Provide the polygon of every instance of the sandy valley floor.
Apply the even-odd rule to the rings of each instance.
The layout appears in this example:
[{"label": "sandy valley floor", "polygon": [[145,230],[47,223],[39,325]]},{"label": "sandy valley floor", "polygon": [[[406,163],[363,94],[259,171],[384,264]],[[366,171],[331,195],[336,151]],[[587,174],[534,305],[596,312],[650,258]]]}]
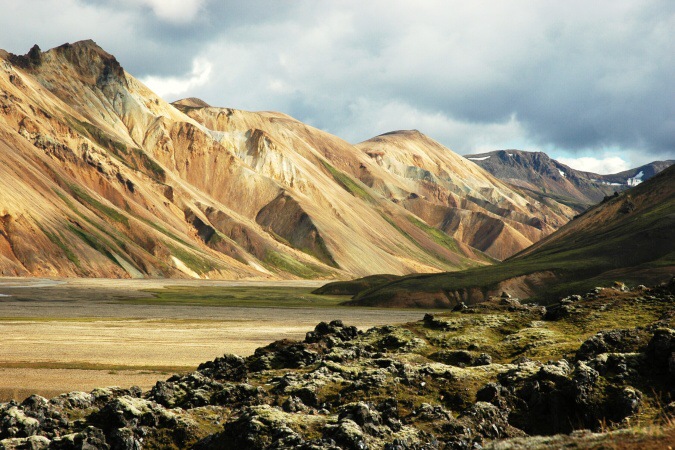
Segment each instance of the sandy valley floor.
[{"label": "sandy valley floor", "polygon": [[312,288],[323,284],[319,282],[226,282],[179,280],[72,280],[0,279],[0,402],[13,398],[20,400],[32,393],[50,396],[73,390],[90,390],[95,387],[113,385],[151,387],[157,379],[166,379],[172,372],[192,370],[200,363],[226,353],[250,354],[258,347],[280,338],[300,339],[320,321],[338,319],[363,329],[380,324],[420,320],[424,312],[413,311],[335,307],[260,307],[138,303],[127,299],[152,298],[152,294],[141,290],[189,286],[195,289],[220,287],[228,289],[274,286],[284,289]]}]

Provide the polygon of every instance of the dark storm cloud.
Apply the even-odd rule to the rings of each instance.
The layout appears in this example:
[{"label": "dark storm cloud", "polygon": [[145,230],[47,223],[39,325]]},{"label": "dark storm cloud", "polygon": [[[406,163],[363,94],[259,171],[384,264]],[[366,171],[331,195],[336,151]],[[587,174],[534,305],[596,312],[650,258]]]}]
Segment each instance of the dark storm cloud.
[{"label": "dark storm cloud", "polygon": [[279,110],[354,142],[396,128],[418,128],[459,153],[506,147],[541,149],[570,158],[588,156],[600,160],[620,157],[631,166],[659,158],[675,158],[675,50],[671,33],[675,26],[675,3],[668,1],[515,1],[451,2],[436,0],[417,2],[391,1],[256,1],[246,2],[195,0],[81,0],[12,2],[3,0],[1,21],[5,49],[24,53],[35,41],[44,48],[89,37],[117,56],[125,68],[170,100],[183,96],[200,96],[211,104],[257,110]]}]

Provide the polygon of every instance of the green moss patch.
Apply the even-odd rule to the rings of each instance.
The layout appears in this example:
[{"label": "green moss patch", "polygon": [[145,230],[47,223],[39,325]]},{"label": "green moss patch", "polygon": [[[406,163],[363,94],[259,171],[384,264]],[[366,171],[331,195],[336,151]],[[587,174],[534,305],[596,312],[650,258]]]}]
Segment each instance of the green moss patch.
[{"label": "green moss patch", "polygon": [[354,196],[371,203],[376,203],[375,199],[367,192],[364,184],[363,186],[354,180],[348,175],[332,166],[327,161],[321,160],[323,165],[329,172],[335,181],[345,190]]},{"label": "green moss patch", "polygon": [[278,271],[280,270],[305,279],[310,279],[330,275],[330,272],[318,266],[311,264],[301,262],[288,255],[270,249],[266,251],[263,262],[268,269]]},{"label": "green moss patch", "polygon": [[60,233],[56,234],[48,231],[44,228],[40,226],[41,231],[49,238],[49,240],[60,248],[68,259],[70,261],[78,268],[82,268],[81,262],[77,256],[72,250],[71,248],[64,243],[64,236]]},{"label": "green moss patch", "polygon": [[221,268],[221,266],[204,257],[203,257],[176,245],[165,243],[170,250],[171,254],[177,258],[193,271],[199,274],[204,274],[209,272],[212,270]]},{"label": "green moss patch", "polygon": [[74,197],[81,203],[85,203],[109,219],[122,224],[127,228],[129,227],[129,221],[127,216],[117,210],[102,203],[94,198],[81,187],[73,184],[69,184],[68,187]]}]

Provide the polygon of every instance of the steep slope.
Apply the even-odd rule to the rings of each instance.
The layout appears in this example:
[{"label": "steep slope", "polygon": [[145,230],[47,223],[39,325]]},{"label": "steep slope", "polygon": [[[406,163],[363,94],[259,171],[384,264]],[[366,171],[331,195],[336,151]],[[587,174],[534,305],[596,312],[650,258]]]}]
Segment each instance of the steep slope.
[{"label": "steep slope", "polygon": [[418,271],[425,267],[448,267],[452,270],[487,262],[489,258],[472,248],[462,244],[422,223],[406,210],[379,195],[350,175],[351,169],[367,162],[362,154],[347,142],[279,113],[269,112],[256,113],[222,108],[184,106],[176,101],[175,106],[206,128],[215,140],[257,173],[274,180],[284,192],[261,207],[255,215],[256,222],[282,239],[304,249],[329,264],[344,268],[352,273],[373,273],[379,270],[391,273]]},{"label": "steep slope", "polygon": [[[212,276],[237,278],[264,275],[235,254],[227,255],[212,250],[198,238],[196,230],[184,221],[185,191],[177,182],[172,186],[170,174],[139,148],[137,122],[149,121],[153,111],[178,120],[181,115],[126,76],[115,59],[90,42],[63,46],[42,54],[35,46],[26,58],[9,55],[0,62],[0,108],[0,150],[2,154],[1,201],[3,253],[0,272],[6,275],[90,276]],[[122,114],[129,105],[136,107],[136,116]],[[131,134],[123,119],[130,125]]]},{"label": "steep slope", "polygon": [[382,272],[397,274],[424,271],[454,270],[489,263],[491,258],[431,227],[400,206],[378,194],[351,174],[370,159],[350,144],[279,113],[252,113],[214,108],[195,98],[169,105],[124,71],[116,59],[89,40],[42,52],[35,46],[25,57],[0,53],[0,150],[3,160],[0,201],[2,215],[0,273],[10,275],[99,276],[282,277],[344,277]]},{"label": "steep slope", "polygon": [[578,289],[587,289],[596,285],[619,280],[632,283],[655,283],[669,280],[675,273],[675,240],[672,235],[675,228],[675,166],[671,166],[649,180],[594,207],[553,234],[510,259],[498,265],[449,274],[412,275],[360,292],[353,303],[361,305],[420,306],[455,306],[461,301],[473,303],[504,292],[523,298],[528,297],[551,300]]},{"label": "steep slope", "polygon": [[554,231],[574,216],[574,210],[549,199],[539,200],[508,185],[440,144],[417,131],[413,130],[388,133],[358,144],[357,147],[386,172],[387,176],[378,176],[371,170],[362,169],[360,179],[383,195],[388,196],[432,225],[466,244],[479,249],[498,259],[504,259],[525,248]]},{"label": "steep slope", "polygon": [[603,175],[576,170],[549,157],[546,153],[515,150],[500,150],[490,152],[464,156],[498,178],[511,184],[527,190],[533,195],[540,197],[548,197],[571,206],[581,212],[591,205],[598,203],[607,195],[612,195],[616,191],[620,192],[645,181],[675,162],[675,161],[657,161],[634,169],[611,175]]}]

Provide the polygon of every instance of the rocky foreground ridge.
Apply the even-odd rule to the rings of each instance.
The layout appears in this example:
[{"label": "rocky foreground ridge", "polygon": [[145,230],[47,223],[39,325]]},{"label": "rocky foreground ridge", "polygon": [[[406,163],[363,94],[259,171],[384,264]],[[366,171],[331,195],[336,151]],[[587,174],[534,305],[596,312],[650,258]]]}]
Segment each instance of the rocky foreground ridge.
[{"label": "rocky foreground ridge", "polygon": [[337,321],[317,325],[302,342],[279,340],[245,358],[230,354],[200,365],[197,371],[160,381],[150,390],[110,388],[64,394],[50,400],[37,396],[0,405],[0,449],[135,449],[146,448],[239,449],[378,449],[556,448],[573,444],[580,448],[597,448],[607,443],[624,447],[661,448],[675,439],[675,326],[675,283],[666,286],[629,289],[623,284],[565,298],[548,308],[523,303],[506,295],[475,306],[458,305],[456,311],[438,315],[426,314],[421,322],[373,328],[363,332]]}]

